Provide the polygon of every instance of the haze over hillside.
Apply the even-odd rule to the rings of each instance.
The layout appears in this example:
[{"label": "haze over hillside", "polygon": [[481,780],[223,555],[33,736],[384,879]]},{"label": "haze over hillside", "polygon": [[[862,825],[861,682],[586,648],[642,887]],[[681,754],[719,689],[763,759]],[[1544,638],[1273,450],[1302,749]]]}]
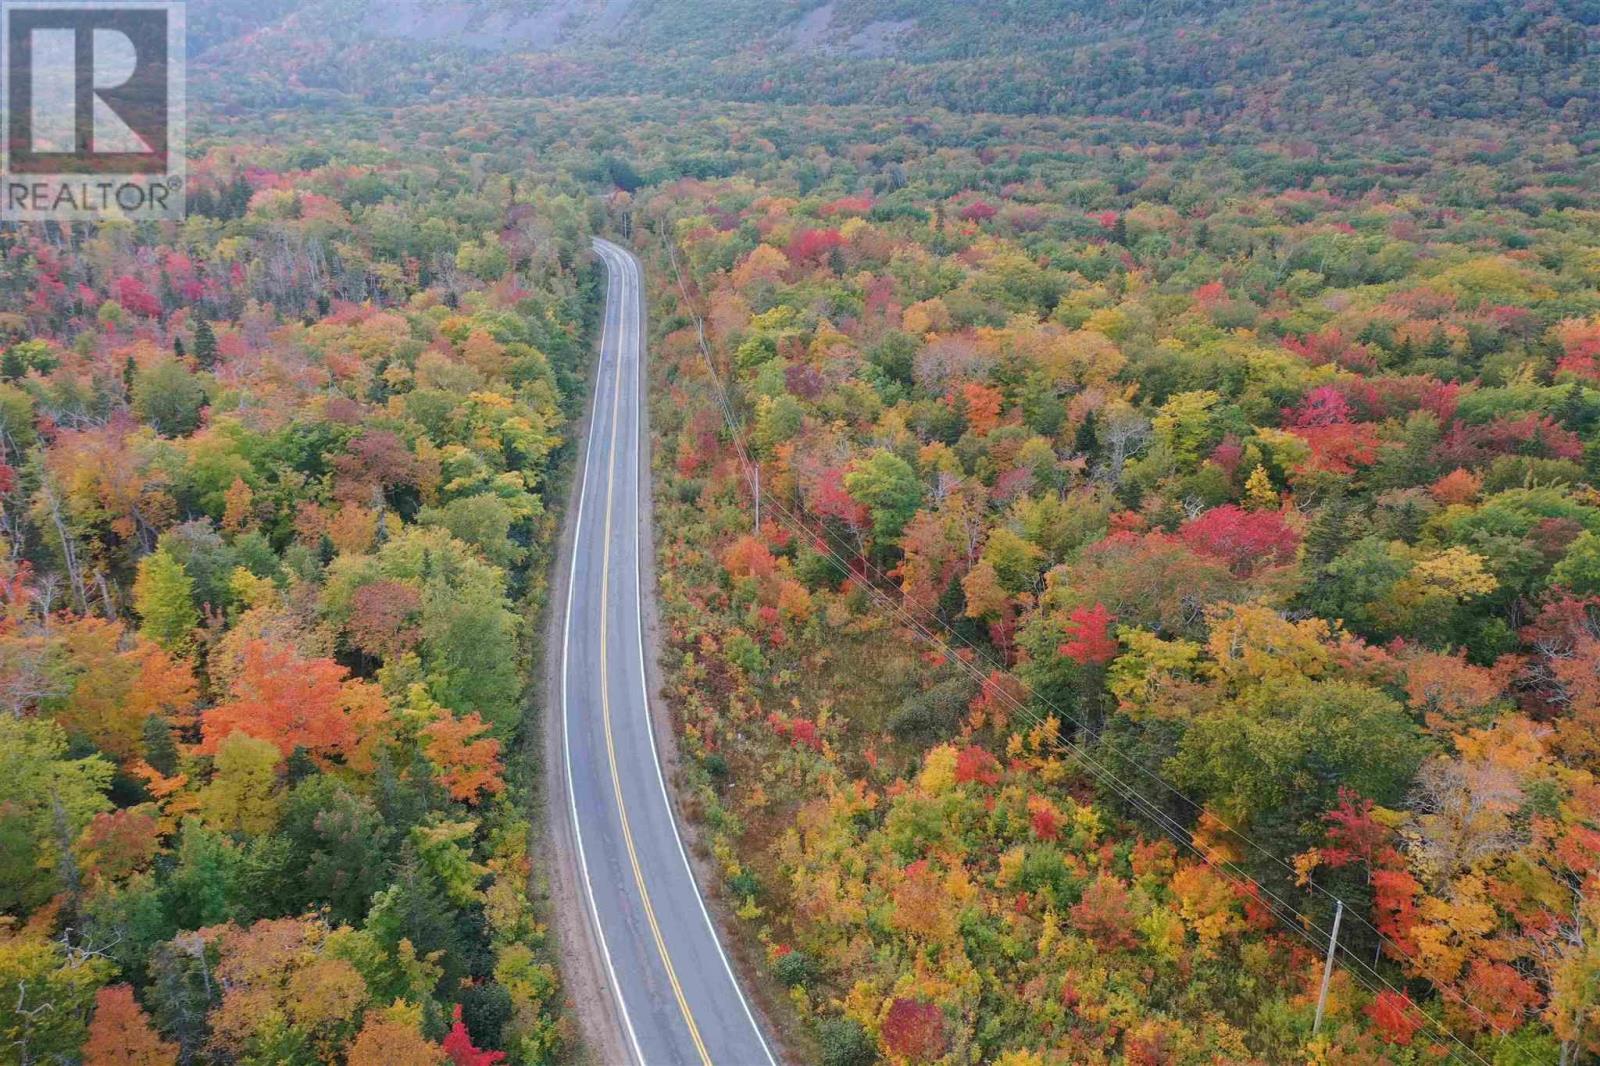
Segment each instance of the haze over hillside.
[{"label": "haze over hillside", "polygon": [[1507,13],[1508,4],[1425,1],[1414,3],[1275,2],[1020,0],[982,4],[959,0],[495,0],[479,4],[433,0],[317,0],[247,4],[227,0],[194,16],[201,69],[224,70],[236,100],[258,100],[311,91],[386,103],[463,90],[507,94],[580,94],[645,91],[757,101],[884,104],[1017,113],[1109,114],[1215,127],[1245,123],[1265,129],[1339,127],[1352,130],[1414,118],[1592,122],[1600,102],[1600,1],[1562,0]]}]

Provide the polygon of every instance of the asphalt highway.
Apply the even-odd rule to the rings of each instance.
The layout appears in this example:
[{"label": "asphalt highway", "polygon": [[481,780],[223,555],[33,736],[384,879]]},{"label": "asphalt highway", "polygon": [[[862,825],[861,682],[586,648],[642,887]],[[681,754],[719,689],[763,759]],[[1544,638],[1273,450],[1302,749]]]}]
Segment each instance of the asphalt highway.
[{"label": "asphalt highway", "polygon": [[564,773],[580,868],[578,880],[624,1031],[623,1044],[641,1065],[776,1066],[725,953],[695,881],[677,825],[652,727],[645,665],[643,608],[648,560],[641,555],[641,499],[650,484],[642,462],[641,405],[644,401],[644,315],[640,262],[622,247],[597,239],[594,244],[608,274],[604,328],[583,470],[561,639],[560,678]]}]

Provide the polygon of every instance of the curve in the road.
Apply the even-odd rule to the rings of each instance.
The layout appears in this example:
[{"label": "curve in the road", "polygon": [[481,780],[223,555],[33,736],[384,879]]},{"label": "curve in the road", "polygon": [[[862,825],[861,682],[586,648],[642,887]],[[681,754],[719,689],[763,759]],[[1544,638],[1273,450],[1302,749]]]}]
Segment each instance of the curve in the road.
[{"label": "curve in the road", "polygon": [[[600,361],[580,484],[562,634],[561,688],[564,774],[585,902],[632,1056],[640,1064],[677,1063],[725,1066],[775,1066],[773,1057],[727,958],[693,875],[673,811],[652,728],[644,650],[642,517],[646,475],[642,434],[643,313],[639,262],[622,247],[597,239],[594,247],[607,268],[608,282]],[[590,509],[603,500],[600,516]]]}]

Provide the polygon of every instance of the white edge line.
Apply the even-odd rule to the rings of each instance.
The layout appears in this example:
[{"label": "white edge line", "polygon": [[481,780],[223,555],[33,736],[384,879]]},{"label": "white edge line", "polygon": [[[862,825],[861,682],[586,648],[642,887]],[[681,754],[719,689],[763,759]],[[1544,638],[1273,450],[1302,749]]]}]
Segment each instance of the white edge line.
[{"label": "white edge line", "polygon": [[[636,397],[641,413],[636,419],[635,447],[638,454],[635,479],[636,509],[634,528],[636,547],[636,614],[641,688],[646,714],[646,732],[649,739],[659,787],[683,864],[705,924],[750,1025],[770,1065],[776,1066],[775,1060],[727,956],[695,879],[677,823],[676,813],[666,787],[661,762],[655,741],[650,696],[645,668],[642,600],[643,568],[643,539],[638,533],[642,510],[637,501],[640,494],[640,484],[648,472],[644,468],[642,442],[644,420],[642,416],[643,397],[636,388]],[[618,247],[631,283],[638,289],[638,264],[632,253]],[[643,338],[636,336],[634,367],[639,386],[643,388]],[[627,323],[632,317],[638,334],[638,313],[629,316],[626,304],[623,308],[622,335],[627,338]],[[618,373],[620,377],[622,353],[619,349]]]},{"label": "white edge line", "polygon": [[[610,325],[611,280],[608,275],[607,301],[608,307],[603,319],[600,353],[596,365],[594,401],[590,408],[591,415],[584,462],[580,477],[577,518],[574,526],[562,644],[562,725],[564,756],[570,815],[576,838],[580,868],[592,924],[600,945],[615,1001],[623,1020],[636,1062],[646,1063],[614,967],[601,922],[589,872],[576,800],[570,737],[570,636],[578,555],[580,547],[587,483],[593,457],[599,389],[604,367],[606,329]],[[600,241],[594,246],[609,267],[612,263]],[[619,346],[616,373],[620,388],[621,351]],[[620,325],[623,300],[617,299]]]}]

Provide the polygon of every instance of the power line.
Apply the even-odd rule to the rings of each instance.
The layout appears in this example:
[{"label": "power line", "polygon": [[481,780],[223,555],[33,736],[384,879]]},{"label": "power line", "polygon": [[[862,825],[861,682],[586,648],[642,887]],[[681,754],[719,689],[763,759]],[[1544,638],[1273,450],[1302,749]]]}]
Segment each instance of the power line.
[{"label": "power line", "polygon": [[[1171,815],[1090,755],[1082,745],[1057,734],[1050,739],[1063,747],[1103,785],[1248,895],[1273,901],[1267,909],[1284,925],[1320,951],[1322,945],[1307,930],[1329,940],[1332,949],[1342,950],[1353,977],[1369,991],[1378,991],[1370,981],[1399,996],[1423,1019],[1478,1062],[1488,1062],[1439,1020],[1425,1012],[1371,964],[1338,946],[1336,932],[1324,929],[1315,919],[1296,908],[1230,860],[1221,860],[1195,845],[1189,831]],[[1048,722],[1010,693],[990,685],[987,677],[880,586],[889,577],[862,556],[861,565],[870,573],[861,586],[925,641],[946,653],[948,659],[1013,707],[1019,715],[1037,727],[1048,727]],[[671,242],[662,234],[662,244],[668,254],[684,303],[695,323],[698,344],[734,449],[748,480],[757,466],[744,443],[740,422],[711,357],[702,317],[694,308]],[[859,576],[828,542],[826,525],[820,534],[768,493],[764,502],[792,531],[809,538],[848,580]],[[1149,769],[1119,752],[1121,759],[1198,814],[1204,806]],[[984,650],[934,615],[931,621],[994,671],[1005,669]],[[1232,836],[1294,875],[1292,865],[1213,814],[1213,820]],[[1033,698],[1086,735],[1095,735],[1081,722],[1018,677],[1018,684]],[[1450,988],[1435,986],[1441,995],[1464,1006],[1501,1037],[1508,1035],[1504,1028]],[[1365,919],[1355,914],[1353,919],[1398,953],[1400,946]],[[1308,886],[1351,915],[1343,900],[1314,882]]]}]

